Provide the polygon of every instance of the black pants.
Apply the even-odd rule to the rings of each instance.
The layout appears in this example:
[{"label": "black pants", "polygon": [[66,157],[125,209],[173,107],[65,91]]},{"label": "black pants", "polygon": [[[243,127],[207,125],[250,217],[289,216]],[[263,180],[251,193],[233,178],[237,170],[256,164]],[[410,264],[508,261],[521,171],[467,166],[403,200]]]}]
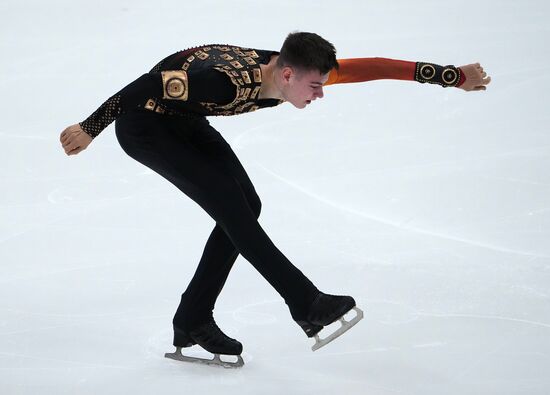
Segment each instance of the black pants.
[{"label": "black pants", "polygon": [[161,115],[147,110],[135,110],[119,118],[116,122],[116,136],[122,148],[129,156],[150,168],[168,180],[198,204],[215,220],[216,224],[207,242],[196,272],[182,298],[173,320],[173,324],[184,330],[190,330],[211,318],[215,302],[239,253],[243,255],[277,291],[289,306],[292,317],[296,320],[305,318],[308,309],[318,291],[311,281],[284,256],[271,241],[258,222],[261,206],[260,200],[246,172],[230,146],[204,117],[189,118],[178,116]]}]

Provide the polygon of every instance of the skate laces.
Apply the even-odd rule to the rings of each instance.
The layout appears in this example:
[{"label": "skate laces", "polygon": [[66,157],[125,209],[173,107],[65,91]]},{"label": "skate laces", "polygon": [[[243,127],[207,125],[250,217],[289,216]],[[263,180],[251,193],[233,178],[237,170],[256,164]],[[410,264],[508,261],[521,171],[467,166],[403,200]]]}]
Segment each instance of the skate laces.
[{"label": "skate laces", "polygon": [[213,335],[221,335],[224,339],[232,341],[236,341],[233,339],[226,335],[218,326],[215,321],[212,320],[200,326],[196,329],[191,332],[199,334],[202,336],[213,337],[217,337]]}]

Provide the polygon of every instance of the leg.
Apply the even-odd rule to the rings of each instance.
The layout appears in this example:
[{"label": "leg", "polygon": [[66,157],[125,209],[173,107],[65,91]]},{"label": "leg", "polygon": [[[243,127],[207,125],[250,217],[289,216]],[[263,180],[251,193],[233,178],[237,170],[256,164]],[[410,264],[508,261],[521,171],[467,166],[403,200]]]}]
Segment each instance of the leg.
[{"label": "leg", "polygon": [[210,127],[202,121],[188,122],[183,118],[175,119],[154,114],[137,113],[128,115],[117,120],[117,137],[123,148],[129,155],[165,177],[202,207],[216,222],[239,252],[246,258],[279,293],[288,305],[294,318],[305,317],[309,307],[318,292],[316,288],[274,245],[259,224],[238,181],[215,166],[210,158],[196,149],[190,142],[193,133],[200,133],[201,128]]},{"label": "leg", "polygon": [[[195,327],[212,319],[212,313],[218,296],[225,283],[231,269],[239,253],[220,225],[216,225],[210,235],[195,273],[185,292],[182,297],[174,318],[174,324],[184,323],[188,326]],[[261,209],[261,202],[245,170],[229,145],[217,131],[210,127],[202,129],[200,133],[194,134],[191,140],[194,147],[211,159],[216,167],[221,171],[235,178],[238,182],[255,217],[259,217]]]}]

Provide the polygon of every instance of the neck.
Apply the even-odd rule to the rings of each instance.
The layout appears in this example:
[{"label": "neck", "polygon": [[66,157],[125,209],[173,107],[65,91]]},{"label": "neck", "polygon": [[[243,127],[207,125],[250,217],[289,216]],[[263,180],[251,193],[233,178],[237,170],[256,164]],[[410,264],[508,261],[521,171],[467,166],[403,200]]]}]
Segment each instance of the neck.
[{"label": "neck", "polygon": [[259,99],[269,99],[267,98],[280,99],[278,100],[284,99],[281,91],[276,83],[277,72],[280,70],[276,66],[278,55],[273,55],[267,65],[260,64],[262,75],[261,89],[259,95]]}]

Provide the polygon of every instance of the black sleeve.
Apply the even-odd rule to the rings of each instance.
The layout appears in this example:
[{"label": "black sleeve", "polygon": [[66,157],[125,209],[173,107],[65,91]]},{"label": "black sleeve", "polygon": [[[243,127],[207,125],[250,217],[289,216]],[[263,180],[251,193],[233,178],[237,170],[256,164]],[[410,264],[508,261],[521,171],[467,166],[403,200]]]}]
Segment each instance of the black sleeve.
[{"label": "black sleeve", "polygon": [[150,97],[162,97],[163,92],[162,83],[162,78],[160,73],[148,73],[143,75],[128,85],[105,101],[101,106],[86,119],[79,124],[85,132],[93,138],[97,137],[104,129],[116,119],[129,110],[143,105]]},{"label": "black sleeve", "polygon": [[[97,137],[109,124],[128,111],[138,107],[143,107],[149,98],[166,98],[164,91],[163,72],[146,73],[109,98],[94,112],[84,121],[79,124],[85,132],[93,138]],[[169,100],[185,107],[185,103],[197,103],[204,102],[222,104],[227,104],[235,98],[236,88],[226,74],[213,69],[203,69],[205,70],[190,71],[187,75],[189,85],[187,98],[183,101],[179,100]]]}]

